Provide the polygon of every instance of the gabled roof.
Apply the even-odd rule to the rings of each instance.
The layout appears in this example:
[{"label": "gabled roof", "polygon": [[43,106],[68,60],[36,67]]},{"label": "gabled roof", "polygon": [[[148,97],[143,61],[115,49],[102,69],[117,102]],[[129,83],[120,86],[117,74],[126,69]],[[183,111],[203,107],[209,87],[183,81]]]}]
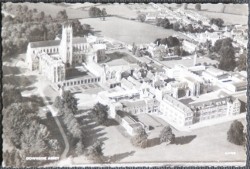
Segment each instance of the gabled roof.
[{"label": "gabled roof", "polygon": [[48,47],[46,46],[59,46],[60,44],[60,40],[48,40],[50,41],[45,41],[31,42],[29,43],[31,48]]},{"label": "gabled roof", "polygon": [[73,37],[73,42],[71,43],[75,44],[82,43],[87,43],[87,39],[84,37],[75,37],[74,39]]}]

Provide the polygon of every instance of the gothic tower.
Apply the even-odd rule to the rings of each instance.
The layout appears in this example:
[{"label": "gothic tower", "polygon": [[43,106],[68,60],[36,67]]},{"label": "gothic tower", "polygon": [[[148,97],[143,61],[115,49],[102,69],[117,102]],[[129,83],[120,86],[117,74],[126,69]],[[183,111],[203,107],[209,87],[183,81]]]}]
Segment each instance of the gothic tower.
[{"label": "gothic tower", "polygon": [[60,44],[60,54],[63,62],[66,63],[66,66],[71,66],[73,62],[73,57],[72,55],[73,51],[72,46],[73,32],[72,25],[69,23],[67,23],[62,26],[62,36]]}]

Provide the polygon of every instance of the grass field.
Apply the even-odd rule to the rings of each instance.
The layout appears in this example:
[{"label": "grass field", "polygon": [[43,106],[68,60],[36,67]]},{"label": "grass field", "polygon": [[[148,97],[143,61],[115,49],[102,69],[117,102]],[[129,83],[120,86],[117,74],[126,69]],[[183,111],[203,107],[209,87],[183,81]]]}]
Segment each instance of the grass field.
[{"label": "grass field", "polygon": [[39,5],[36,3],[29,3],[25,2],[27,3],[7,3],[7,5],[10,4],[14,7],[20,4],[23,5],[27,5],[29,9],[33,9],[36,8],[38,12],[44,11],[46,15],[51,15],[52,17],[56,17],[56,16],[59,11],[66,10],[67,14],[69,19],[80,18],[85,18],[89,17],[88,12],[88,11],[79,10],[70,8],[68,8],[65,6],[54,3],[39,3]]},{"label": "grass field", "polygon": [[154,41],[158,38],[161,38],[170,36],[174,35],[178,35],[183,38],[187,38],[186,36],[182,34],[171,29],[166,29],[159,27],[158,27],[144,23],[119,18],[115,17],[107,17],[105,21],[102,21],[98,18],[82,19],[79,21],[83,24],[88,24],[96,31],[96,35],[108,37],[121,41],[126,43],[131,44],[134,42],[138,44],[150,43]]},{"label": "grass field", "polygon": [[[245,24],[246,26],[248,19],[248,6],[245,4],[225,4],[224,3],[225,7],[224,13],[221,13],[222,7],[223,9],[223,4],[203,4],[201,5],[202,9],[199,13],[210,18],[220,18],[224,20],[225,24]],[[188,7],[188,9],[194,9],[195,5],[193,4],[189,4]]]},{"label": "grass field", "polygon": [[[221,12],[221,11],[223,7],[224,6],[225,6],[224,13],[240,15],[244,15],[247,16],[248,14],[248,8],[247,4],[201,4],[201,9],[205,11],[212,12]],[[195,9],[195,4],[189,4],[188,7],[188,9]]]},{"label": "grass field", "polygon": [[[245,151],[243,147],[232,144],[227,141],[227,132],[232,122],[227,122],[221,124],[203,128],[195,130],[191,132],[180,132],[173,130],[176,137],[175,143],[168,145],[162,144],[151,147],[145,149],[137,148],[131,145],[129,137],[128,137],[121,132],[122,128],[120,126],[114,125],[108,127],[94,126],[91,122],[90,126],[93,131],[91,137],[89,136],[90,140],[96,139],[100,139],[104,141],[104,156],[110,159],[112,163],[133,163],[156,162],[187,162],[185,163],[194,162],[243,162],[246,160],[246,156]],[[77,161],[78,164],[82,164],[87,162],[83,157],[79,157]],[[242,119],[244,126],[247,122],[243,119]]]}]

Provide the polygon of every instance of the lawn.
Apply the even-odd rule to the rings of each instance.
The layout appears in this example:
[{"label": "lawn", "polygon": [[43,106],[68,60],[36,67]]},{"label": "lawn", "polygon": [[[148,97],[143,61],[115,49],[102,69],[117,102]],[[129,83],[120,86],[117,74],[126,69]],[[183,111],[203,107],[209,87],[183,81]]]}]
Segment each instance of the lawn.
[{"label": "lawn", "polygon": [[137,61],[136,59],[131,56],[127,53],[123,52],[111,52],[113,53],[108,53],[106,54],[108,58],[108,59],[107,63],[112,62],[112,61],[122,59],[119,61],[123,62],[124,59],[126,61],[124,62],[132,63],[136,63]]},{"label": "lawn", "polygon": [[[107,127],[95,125],[92,121],[86,121],[86,117],[84,116],[82,117],[83,121],[82,124],[87,124],[86,127],[91,129],[90,130],[91,135],[87,135],[89,140],[87,147],[93,140],[100,139],[104,142],[104,148],[103,150],[105,158],[110,159],[110,163],[134,163],[157,162],[181,162],[185,163],[194,162],[244,162],[246,158],[246,155],[243,147],[232,144],[227,141],[227,132],[230,126],[231,122],[221,123],[223,124],[216,125],[195,130],[191,132],[180,132],[173,130],[176,137],[175,143],[168,145],[162,144],[151,147],[144,149],[136,148],[131,145],[129,137],[125,133],[124,129],[120,127],[122,126],[112,125]],[[84,163],[87,164],[86,159],[82,156],[73,161],[79,165]],[[242,119],[242,121],[245,126],[246,120]],[[159,122],[162,123],[161,119]]]},{"label": "lawn", "polygon": [[161,38],[170,36],[177,35],[183,38],[187,38],[186,36],[179,32],[177,32],[171,29],[166,29],[148,24],[135,21],[131,20],[123,19],[115,17],[107,17],[105,21],[100,20],[99,18],[94,18],[82,19],[79,21],[83,24],[88,24],[93,28],[96,35],[99,36],[103,36],[115,39],[116,40],[130,44],[134,42],[137,44],[141,44],[150,43],[154,41],[158,38]]}]

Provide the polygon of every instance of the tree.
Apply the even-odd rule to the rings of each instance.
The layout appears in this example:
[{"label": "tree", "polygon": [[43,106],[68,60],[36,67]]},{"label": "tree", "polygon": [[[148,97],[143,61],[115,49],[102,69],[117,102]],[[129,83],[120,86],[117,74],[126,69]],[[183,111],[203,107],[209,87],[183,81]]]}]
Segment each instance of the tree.
[{"label": "tree", "polygon": [[173,25],[173,30],[178,31],[180,30],[180,24],[177,22],[176,21]]},{"label": "tree", "polygon": [[193,25],[192,24],[188,24],[186,29],[188,32],[193,33],[194,31]]},{"label": "tree", "polygon": [[146,15],[144,14],[139,14],[137,18],[140,22],[145,22],[146,18]]},{"label": "tree", "polygon": [[178,39],[178,38],[171,36],[170,35],[167,39],[168,48],[169,47],[179,46],[180,44],[179,40]]},{"label": "tree", "polygon": [[5,84],[3,87],[3,91],[2,95],[3,99],[3,107],[5,107],[5,108],[11,104],[14,103],[19,103],[23,100],[22,99],[21,91],[14,86],[9,84]]},{"label": "tree", "polygon": [[103,8],[101,13],[102,13],[103,20],[105,20],[105,18],[107,15],[106,9],[104,8]]},{"label": "tree", "polygon": [[236,66],[235,57],[235,53],[233,48],[228,46],[224,47],[224,45],[220,50],[219,52],[221,56],[220,58],[219,67],[218,65],[219,69],[221,69],[227,71],[232,71],[234,70]]},{"label": "tree", "polygon": [[83,154],[84,150],[84,145],[82,141],[83,140],[79,140],[76,145],[75,150],[76,155],[78,155],[78,156]]},{"label": "tree", "polygon": [[103,145],[104,143],[98,140],[87,150],[87,157],[91,160],[93,160],[95,162],[103,162]]},{"label": "tree", "polygon": [[202,4],[198,3],[195,5],[195,9],[198,11],[202,10],[201,9],[201,5]]},{"label": "tree", "polygon": [[227,140],[232,143],[238,145],[243,145],[244,141],[245,141],[244,138],[245,140],[244,135],[244,131],[243,133],[244,128],[243,124],[240,121],[236,120],[231,124],[231,125],[227,133]]},{"label": "tree", "polygon": [[59,109],[62,109],[63,108],[63,104],[62,100],[60,96],[57,96],[55,99],[55,100],[53,104],[53,106]]},{"label": "tree", "polygon": [[76,114],[78,110],[77,105],[77,100],[70,91],[64,91],[62,95],[62,103],[64,106],[65,108],[65,106],[72,110],[73,113]]},{"label": "tree", "polygon": [[68,18],[66,10],[61,10],[63,11],[59,11],[57,14],[56,19],[60,21],[66,21]]},{"label": "tree", "polygon": [[166,18],[162,19],[163,18],[157,18],[156,21],[156,25],[164,28],[167,29],[171,27],[170,21]]},{"label": "tree", "polygon": [[50,133],[45,125],[40,124],[36,121],[32,121],[29,128],[24,128],[23,134],[21,138],[21,143],[22,149],[27,150],[27,154],[31,154],[29,155],[36,154],[44,155],[49,151],[47,142],[49,141],[49,137]]},{"label": "tree", "polygon": [[92,113],[91,113],[93,117],[97,123],[98,124],[105,124],[107,122],[108,118],[108,107],[98,102],[99,103],[95,104],[94,108],[92,109]]},{"label": "tree", "polygon": [[174,141],[175,136],[172,132],[172,130],[170,126],[165,126],[161,132],[160,135],[160,141],[161,143],[165,142],[170,143]]},{"label": "tree", "polygon": [[140,126],[137,130],[135,135],[131,138],[131,142],[134,146],[144,148],[146,147],[146,143],[148,135],[147,134],[145,130],[141,127]]},{"label": "tree", "polygon": [[137,50],[137,47],[134,42],[132,46],[132,52],[134,56]]},{"label": "tree", "polygon": [[103,14],[102,13],[101,9],[100,9],[96,7],[92,6],[89,10],[89,16],[92,17],[99,17]]},{"label": "tree", "polygon": [[2,120],[3,126],[3,133],[6,141],[12,145],[17,148],[21,148],[21,137],[23,134],[23,130],[30,125],[30,122],[36,119],[38,118],[36,117],[33,111],[33,110],[28,103],[14,103],[12,104],[6,108],[3,109],[3,122]]},{"label": "tree", "polygon": [[213,24],[219,26],[217,27],[222,27],[224,23],[224,20],[220,18],[212,18],[210,21],[211,26]]},{"label": "tree", "polygon": [[246,71],[247,69],[247,55],[245,54],[241,54],[239,58],[237,64],[239,72],[240,71]]},{"label": "tree", "polygon": [[136,57],[142,57],[142,54],[139,48],[137,48],[135,54]]}]

